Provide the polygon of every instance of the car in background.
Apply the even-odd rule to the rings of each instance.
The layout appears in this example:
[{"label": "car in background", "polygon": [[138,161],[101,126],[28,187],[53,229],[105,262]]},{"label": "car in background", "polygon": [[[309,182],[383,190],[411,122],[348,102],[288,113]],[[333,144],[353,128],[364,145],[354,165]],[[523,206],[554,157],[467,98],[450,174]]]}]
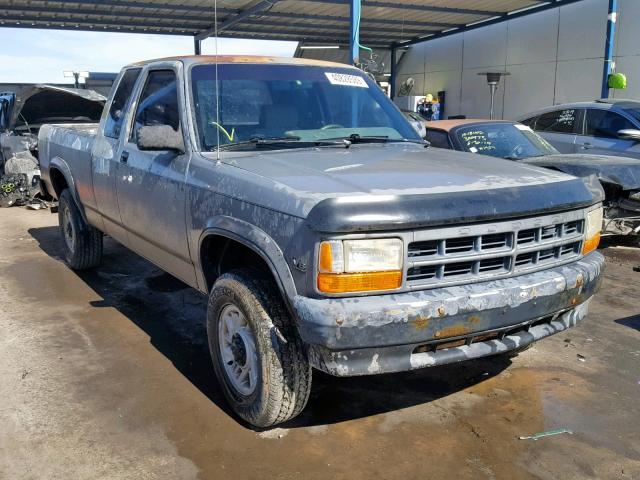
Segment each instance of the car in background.
[{"label": "car in background", "polygon": [[423,139],[426,134],[425,120],[422,116],[415,112],[408,110],[401,110],[404,116]]},{"label": "car in background", "polygon": [[519,118],[519,122],[530,127],[547,140],[562,153],[586,153],[633,157],[640,159],[640,101],[604,99],[591,102],[584,102],[558,105],[546,108]]},{"label": "car in background", "polygon": [[581,177],[596,175],[603,187],[606,193],[603,232],[607,234],[620,235],[640,234],[640,160],[602,155],[591,155],[582,153],[562,154],[547,141],[527,126],[513,121],[505,121],[472,119],[429,121],[425,138],[433,147],[451,149],[513,160],[544,167]]}]

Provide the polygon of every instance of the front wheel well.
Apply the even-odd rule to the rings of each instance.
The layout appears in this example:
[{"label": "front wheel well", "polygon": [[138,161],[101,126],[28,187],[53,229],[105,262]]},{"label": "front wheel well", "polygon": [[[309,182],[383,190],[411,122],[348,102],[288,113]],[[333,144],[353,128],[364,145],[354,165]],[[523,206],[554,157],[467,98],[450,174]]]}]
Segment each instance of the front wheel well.
[{"label": "front wheel well", "polygon": [[240,242],[226,236],[213,234],[206,237],[202,242],[200,250],[201,268],[206,281],[207,291],[210,291],[218,277],[227,272],[241,268],[250,268],[259,272],[268,278],[273,278],[273,274],[271,268],[262,256],[253,249]]}]

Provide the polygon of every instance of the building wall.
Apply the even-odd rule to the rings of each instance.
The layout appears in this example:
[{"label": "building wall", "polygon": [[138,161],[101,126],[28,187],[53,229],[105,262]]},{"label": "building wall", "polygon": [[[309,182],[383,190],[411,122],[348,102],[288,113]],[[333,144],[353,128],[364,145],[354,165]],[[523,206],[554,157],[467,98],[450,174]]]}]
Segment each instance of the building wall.
[{"label": "building wall", "polygon": [[[495,102],[495,117],[513,118],[532,110],[554,104],[599,98],[604,58],[608,0],[584,0],[576,3],[415,45],[405,54],[400,63],[398,79],[399,84],[411,76],[415,82],[413,96],[446,90],[446,115],[465,115],[469,117],[488,117],[490,98],[486,79],[477,73],[491,70],[511,72],[500,83]],[[616,37],[616,59],[617,71],[626,73],[630,84],[626,91],[612,91],[612,96],[640,99],[640,43],[637,32],[640,25],[640,0],[620,0]]]}]

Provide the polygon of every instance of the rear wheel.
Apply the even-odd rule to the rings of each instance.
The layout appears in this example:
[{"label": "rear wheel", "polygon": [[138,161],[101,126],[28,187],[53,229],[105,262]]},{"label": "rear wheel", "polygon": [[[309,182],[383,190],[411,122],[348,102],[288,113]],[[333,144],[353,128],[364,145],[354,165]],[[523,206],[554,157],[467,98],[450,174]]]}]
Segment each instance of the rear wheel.
[{"label": "rear wheel", "polygon": [[216,281],[210,295],[207,314],[207,327],[210,350],[216,375],[227,399],[236,413],[253,426],[264,428],[284,422],[298,415],[307,403],[311,385],[311,370],[304,346],[272,281],[260,278],[260,273],[249,269],[239,269],[223,275]]},{"label": "rear wheel", "polygon": [[62,237],[65,260],[70,267],[75,270],[82,270],[92,268],[98,266],[101,260],[103,245],[103,236],[101,232],[87,224],[82,217],[73,197],[69,189],[65,189],[61,194],[59,200],[58,214],[61,237]]}]

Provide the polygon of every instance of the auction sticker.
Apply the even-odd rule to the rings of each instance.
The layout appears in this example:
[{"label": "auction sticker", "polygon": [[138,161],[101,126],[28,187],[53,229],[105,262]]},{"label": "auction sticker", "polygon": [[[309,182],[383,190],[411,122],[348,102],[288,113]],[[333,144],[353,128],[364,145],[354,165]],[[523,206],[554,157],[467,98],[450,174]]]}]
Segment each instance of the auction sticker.
[{"label": "auction sticker", "polygon": [[331,84],[337,85],[357,87],[368,88],[368,84],[366,82],[362,77],[357,75],[353,75],[331,72],[325,72],[326,77],[327,77]]}]

